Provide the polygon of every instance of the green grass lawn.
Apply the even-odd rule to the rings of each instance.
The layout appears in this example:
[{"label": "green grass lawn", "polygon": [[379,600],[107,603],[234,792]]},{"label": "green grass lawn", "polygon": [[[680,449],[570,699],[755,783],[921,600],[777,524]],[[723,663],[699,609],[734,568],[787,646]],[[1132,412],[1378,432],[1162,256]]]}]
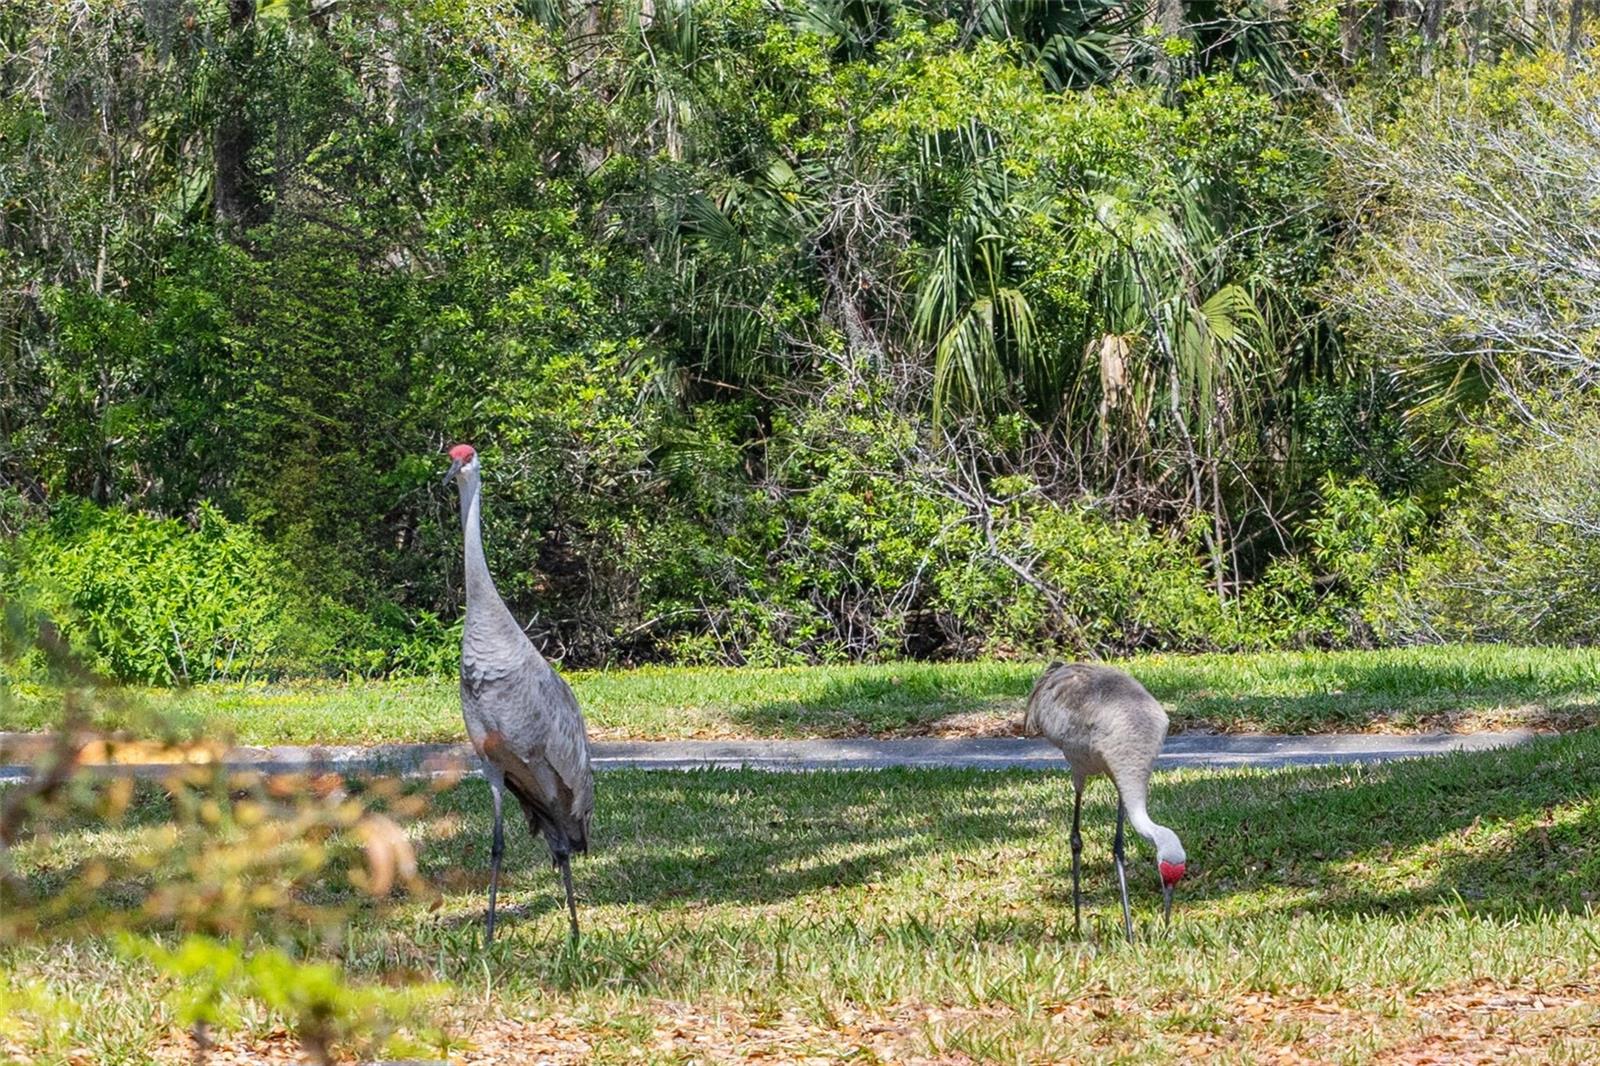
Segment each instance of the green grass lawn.
[{"label": "green grass lawn", "polygon": [[[413,826],[426,878],[446,888],[439,909],[406,902],[380,920],[359,909],[343,959],[356,976],[398,971],[449,986],[437,1008],[463,1049],[516,1050],[530,1061],[841,1061],[1161,1061],[1194,1057],[1232,1061],[1466,1061],[1600,1061],[1600,943],[1593,904],[1600,887],[1600,732],[1586,731],[1513,750],[1370,768],[1184,772],[1156,780],[1152,813],[1181,832],[1191,858],[1169,934],[1161,929],[1154,862],[1142,840],[1131,845],[1138,942],[1122,943],[1109,853],[1112,790],[1092,785],[1085,813],[1087,914],[1083,938],[1072,935],[1067,832],[1071,793],[1065,773],[938,771],[797,774],[612,772],[601,777],[594,851],[576,869],[587,936],[568,951],[557,879],[520,831],[512,835],[503,937],[485,954],[478,930],[488,846],[488,798],[481,781],[465,781],[438,794],[434,813]],[[11,1039],[16,1053],[41,1063],[145,1063],[159,1046],[183,1054],[157,980],[92,939],[0,950],[0,966],[13,988],[39,981],[94,1006],[55,1027],[22,1025]],[[46,889],[87,859],[161,847],[166,797],[150,787],[124,826],[65,825],[15,851],[20,874]],[[277,1019],[248,1009],[226,1046],[260,1052],[285,1049]]]},{"label": "green grass lawn", "polygon": [[[1316,652],[1186,656],[1148,655],[1123,663],[1168,706],[1176,729],[1189,727],[1290,732],[1451,727],[1521,723],[1571,725],[1600,721],[1600,651],[1469,646],[1413,648],[1366,652]],[[651,668],[609,672],[578,671],[569,675],[595,736],[618,738],[851,736],[960,731],[1001,732],[1016,718],[1042,664],[985,662],[750,669]],[[132,691],[129,702],[246,743],[310,743],[457,740],[462,734],[454,680],[408,680],[388,682],[202,686],[185,691]],[[0,704],[0,730],[37,730],[49,725],[53,701],[24,694]]]}]

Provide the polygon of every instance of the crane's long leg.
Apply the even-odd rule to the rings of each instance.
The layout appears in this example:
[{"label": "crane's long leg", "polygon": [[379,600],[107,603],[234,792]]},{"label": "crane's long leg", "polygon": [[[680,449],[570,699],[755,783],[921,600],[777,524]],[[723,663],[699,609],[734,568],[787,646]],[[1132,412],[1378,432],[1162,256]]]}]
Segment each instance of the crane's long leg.
[{"label": "crane's long leg", "polygon": [[1070,838],[1072,857],[1073,896],[1074,910],[1074,936],[1081,936],[1081,901],[1080,858],[1083,845],[1080,829],[1083,784],[1075,779],[1074,784],[1074,806],[1072,827]]},{"label": "crane's long leg", "polygon": [[495,929],[497,890],[504,850],[503,813],[503,791],[500,785],[492,781],[490,783],[493,807],[493,822],[491,860],[491,872],[486,923],[486,945],[492,943]]},{"label": "crane's long leg", "polygon": [[574,943],[579,939],[579,927],[570,863],[570,856],[562,855],[557,860],[561,873],[570,918],[571,938]]},{"label": "crane's long leg", "polygon": [[1125,870],[1124,841],[1124,808],[1119,794],[1116,829],[1113,845],[1114,861],[1119,884],[1124,919],[1125,933],[1130,944],[1134,941]]}]

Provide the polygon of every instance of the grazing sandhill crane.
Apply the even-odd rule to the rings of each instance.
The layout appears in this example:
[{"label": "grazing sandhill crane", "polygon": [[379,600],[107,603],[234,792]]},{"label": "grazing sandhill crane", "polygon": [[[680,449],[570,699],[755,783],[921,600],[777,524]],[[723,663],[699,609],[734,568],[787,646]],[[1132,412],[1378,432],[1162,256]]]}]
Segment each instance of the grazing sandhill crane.
[{"label": "grazing sandhill crane", "polygon": [[465,551],[466,614],[463,632],[460,689],[464,723],[491,789],[494,815],[486,942],[493,942],[497,890],[504,848],[502,804],[507,789],[520,804],[531,834],[543,836],[554,864],[561,871],[574,941],[580,935],[569,860],[573,852],[586,852],[593,801],[593,781],[585,723],[572,690],[536,650],[497,593],[485,561],[481,532],[479,459],[473,446],[461,443],[450,450],[451,465],[443,483],[457,482]]},{"label": "grazing sandhill crane", "polygon": [[1146,807],[1149,777],[1166,735],[1169,720],[1161,706],[1136,679],[1119,670],[1101,665],[1055,663],[1048,667],[1035,684],[1027,704],[1025,726],[1028,733],[1041,733],[1062,751],[1073,773],[1074,805],[1071,838],[1075,935],[1080,931],[1081,892],[1080,877],[1081,834],[1080,821],[1082,795],[1087,779],[1099,773],[1109,776],[1120,793],[1113,850],[1127,938],[1133,938],[1125,869],[1123,817],[1154,846],[1164,898],[1164,920],[1170,922],[1173,887],[1184,875],[1186,855],[1175,832],[1150,820]]}]

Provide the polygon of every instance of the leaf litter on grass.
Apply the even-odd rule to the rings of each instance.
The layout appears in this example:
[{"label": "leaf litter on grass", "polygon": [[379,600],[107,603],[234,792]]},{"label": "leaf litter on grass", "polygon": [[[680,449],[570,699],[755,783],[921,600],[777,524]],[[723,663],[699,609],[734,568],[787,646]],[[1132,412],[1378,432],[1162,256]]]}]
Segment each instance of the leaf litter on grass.
[{"label": "leaf litter on grass", "polygon": [[[1213,1002],[1159,993],[1148,999],[1097,991],[1071,1000],[1042,1004],[1037,1022],[1061,1035],[1043,1042],[1076,1059],[1176,1058],[1201,1061],[1246,1061],[1298,1066],[1350,1057],[1388,1066],[1423,1066],[1534,1061],[1594,1062],[1600,1053],[1600,991],[1590,982],[1551,988],[1522,987],[1481,979],[1466,985],[1401,997],[1375,991],[1367,995],[1318,996],[1293,988],[1280,992],[1242,991]],[[465,1047],[437,1057],[458,1066],[561,1066],[615,1058],[715,1064],[877,1062],[922,1066],[983,1060],[961,1048],[971,1038],[1029,1022],[1012,1005],[981,1007],[908,1003],[877,1011],[830,1005],[825,1020],[795,1006],[773,1013],[732,1004],[695,1004],[661,1000],[648,1003],[648,1034],[618,1031],[590,1019],[555,1014],[537,1018],[479,1016],[459,1019]],[[255,1038],[219,1039],[208,1061],[212,1066],[280,1066],[301,1061],[294,1041],[280,1029]],[[175,1029],[155,1057],[165,1063],[193,1062],[194,1048],[188,1035]]]}]

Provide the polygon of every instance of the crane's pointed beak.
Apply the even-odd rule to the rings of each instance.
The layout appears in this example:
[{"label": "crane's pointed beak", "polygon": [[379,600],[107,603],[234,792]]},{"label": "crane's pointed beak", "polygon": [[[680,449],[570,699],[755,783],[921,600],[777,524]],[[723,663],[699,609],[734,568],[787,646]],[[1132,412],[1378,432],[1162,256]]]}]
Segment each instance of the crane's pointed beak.
[{"label": "crane's pointed beak", "polygon": [[1164,925],[1170,926],[1170,918],[1173,899],[1173,888],[1171,885],[1163,884],[1164,908]]},{"label": "crane's pointed beak", "polygon": [[443,479],[442,486],[447,487],[460,471],[463,465],[460,459],[453,460],[448,472]]}]

